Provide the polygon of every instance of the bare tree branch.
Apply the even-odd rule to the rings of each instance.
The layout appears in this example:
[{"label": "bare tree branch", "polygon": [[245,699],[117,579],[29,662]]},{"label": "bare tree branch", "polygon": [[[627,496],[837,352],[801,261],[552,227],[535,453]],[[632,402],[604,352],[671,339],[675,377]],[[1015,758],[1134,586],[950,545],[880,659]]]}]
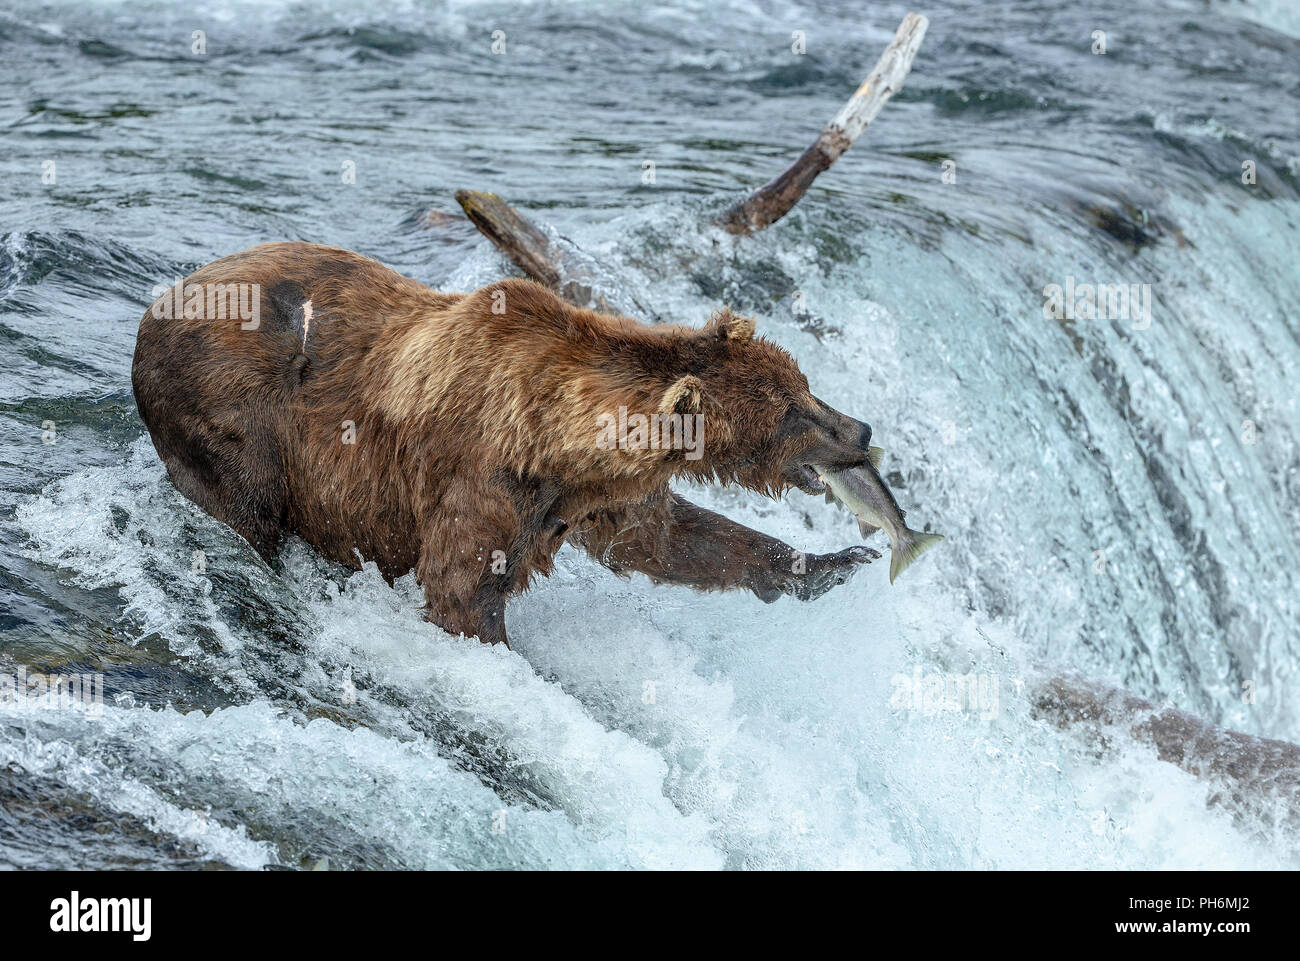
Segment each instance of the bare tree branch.
[{"label": "bare tree branch", "polygon": [[926,32],[928,20],[923,16],[909,12],[900,25],[894,38],[864,82],[845,105],[824,128],[818,138],[792,165],[776,178],[727,210],[718,223],[732,233],[747,234],[764,228],[783,217],[797,203],[819,174],[830,167],[860,137],[890,98],[901,89]]}]

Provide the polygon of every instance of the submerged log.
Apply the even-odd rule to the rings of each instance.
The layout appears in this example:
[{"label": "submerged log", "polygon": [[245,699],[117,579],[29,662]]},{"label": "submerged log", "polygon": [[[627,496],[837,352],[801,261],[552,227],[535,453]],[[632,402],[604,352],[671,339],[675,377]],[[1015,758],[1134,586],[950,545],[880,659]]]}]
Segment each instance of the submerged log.
[{"label": "submerged log", "polygon": [[845,105],[825,127],[815,142],[782,174],[727,210],[719,220],[720,226],[733,233],[746,234],[762,229],[780,219],[797,203],[820,173],[829,168],[860,137],[890,98],[901,89],[926,32],[928,19],[910,12],[900,24],[894,38],[864,82]]},{"label": "submerged log", "polygon": [[[526,275],[567,299],[573,299],[562,292],[564,285],[564,270],[557,258],[559,251],[553,251],[551,241],[543,231],[511,207],[498,195],[494,193],[461,189],[456,192],[455,198],[473,224],[514,262]],[[573,291],[575,296],[581,292]]]},{"label": "submerged log", "polygon": [[1124,731],[1136,741],[1154,748],[1158,758],[1224,789],[1211,796],[1211,802],[1231,811],[1234,815],[1263,823],[1300,823],[1300,746],[1221,728],[1182,710],[1160,706],[1126,691],[1107,687],[1077,676],[1058,673],[1039,684],[1033,694],[1033,714],[1064,728],[1082,724],[1097,737],[1097,746],[1103,750],[1109,747],[1106,730]]},{"label": "submerged log", "polygon": [[496,193],[461,189],[454,196],[471,222],[528,277],[545,286],[558,296],[576,306],[617,314],[637,314],[646,319],[651,317],[633,297],[602,287],[595,277],[598,266],[569,242],[559,242],[508,204]]}]

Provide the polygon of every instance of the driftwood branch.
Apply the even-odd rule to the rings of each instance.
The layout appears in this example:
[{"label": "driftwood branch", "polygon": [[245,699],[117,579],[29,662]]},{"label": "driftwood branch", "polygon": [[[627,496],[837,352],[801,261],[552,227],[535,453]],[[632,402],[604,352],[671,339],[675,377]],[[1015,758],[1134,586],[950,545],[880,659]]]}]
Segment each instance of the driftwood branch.
[{"label": "driftwood branch", "polygon": [[1300,822],[1300,746],[1284,741],[1263,738],[1221,728],[1184,711],[1158,705],[1123,690],[1108,688],[1078,676],[1056,675],[1037,685],[1033,698],[1033,713],[1064,728],[1082,724],[1097,737],[1097,748],[1104,750],[1110,746],[1105,733],[1109,728],[1125,732],[1136,741],[1154,748],[1159,759],[1173,764],[1195,776],[1223,788],[1210,799],[1236,815],[1255,821]]},{"label": "driftwood branch", "polygon": [[929,21],[924,17],[910,12],[900,24],[894,38],[864,82],[844,106],[824,128],[818,138],[792,165],[776,178],[727,210],[718,223],[732,233],[745,234],[762,229],[780,219],[797,203],[820,173],[830,168],[867,128],[890,98],[901,89],[924,37]]},{"label": "driftwood branch", "polygon": [[471,222],[530,278],[547,287],[558,296],[580,307],[589,307],[608,313],[636,313],[643,317],[649,316],[643,307],[629,296],[602,289],[594,275],[596,266],[572,244],[557,241],[494,193],[461,189],[454,196]]}]

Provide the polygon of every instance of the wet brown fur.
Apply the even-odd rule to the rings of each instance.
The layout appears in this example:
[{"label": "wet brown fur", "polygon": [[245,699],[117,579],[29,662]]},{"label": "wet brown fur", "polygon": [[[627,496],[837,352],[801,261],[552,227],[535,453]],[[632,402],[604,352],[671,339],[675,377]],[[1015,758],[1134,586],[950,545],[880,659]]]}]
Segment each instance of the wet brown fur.
[{"label": "wet brown fur", "polygon": [[[141,415],[176,488],[272,558],[282,534],[296,533],[329,558],[351,565],[373,560],[388,579],[414,570],[425,591],[428,617],[449,631],[504,642],[504,600],[552,569],[552,557],[567,537],[619,572],[640,570],[657,580],[709,589],[747,587],[766,600],[785,593],[811,597],[844,580],[865,557],[861,550],[808,559],[803,572],[789,546],[690,504],[667,490],[673,476],[740,484],[775,497],[789,485],[788,468],[814,445],[853,458],[862,425],[820,404],[788,352],[754,334],[753,321],[722,310],[703,328],[655,326],[572,307],[532,281],[509,279],[468,294],[439,293],[350,251],[302,243],[267,244],[208,264],[186,279],[186,285],[256,284],[260,292],[260,324],[243,330],[239,318],[160,318],[147,311],[140,327],[132,378]],[[703,413],[703,459],[688,461],[682,451],[599,449],[596,417],[621,407],[633,412]],[[350,422],[356,443],[343,443]]]}]

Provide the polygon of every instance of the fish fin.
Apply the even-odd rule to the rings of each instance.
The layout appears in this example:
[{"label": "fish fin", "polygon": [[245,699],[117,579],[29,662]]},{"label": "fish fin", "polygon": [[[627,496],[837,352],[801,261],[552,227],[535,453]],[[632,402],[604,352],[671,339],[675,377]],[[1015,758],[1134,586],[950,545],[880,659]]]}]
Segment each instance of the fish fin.
[{"label": "fish fin", "polygon": [[830,488],[828,486],[825,492],[825,501],[832,504],[836,503],[836,499]]},{"label": "fish fin", "polygon": [[880,529],[879,527],[859,518],[858,523],[861,536],[865,539],[872,535]]},{"label": "fish fin", "polygon": [[935,544],[944,539],[943,535],[931,533],[923,533],[905,529],[906,539],[893,547],[891,552],[890,569],[890,583],[923,553]]},{"label": "fish fin", "polygon": [[883,457],[883,449],[873,446],[868,448],[867,454],[868,460],[872,467],[878,471]]}]

